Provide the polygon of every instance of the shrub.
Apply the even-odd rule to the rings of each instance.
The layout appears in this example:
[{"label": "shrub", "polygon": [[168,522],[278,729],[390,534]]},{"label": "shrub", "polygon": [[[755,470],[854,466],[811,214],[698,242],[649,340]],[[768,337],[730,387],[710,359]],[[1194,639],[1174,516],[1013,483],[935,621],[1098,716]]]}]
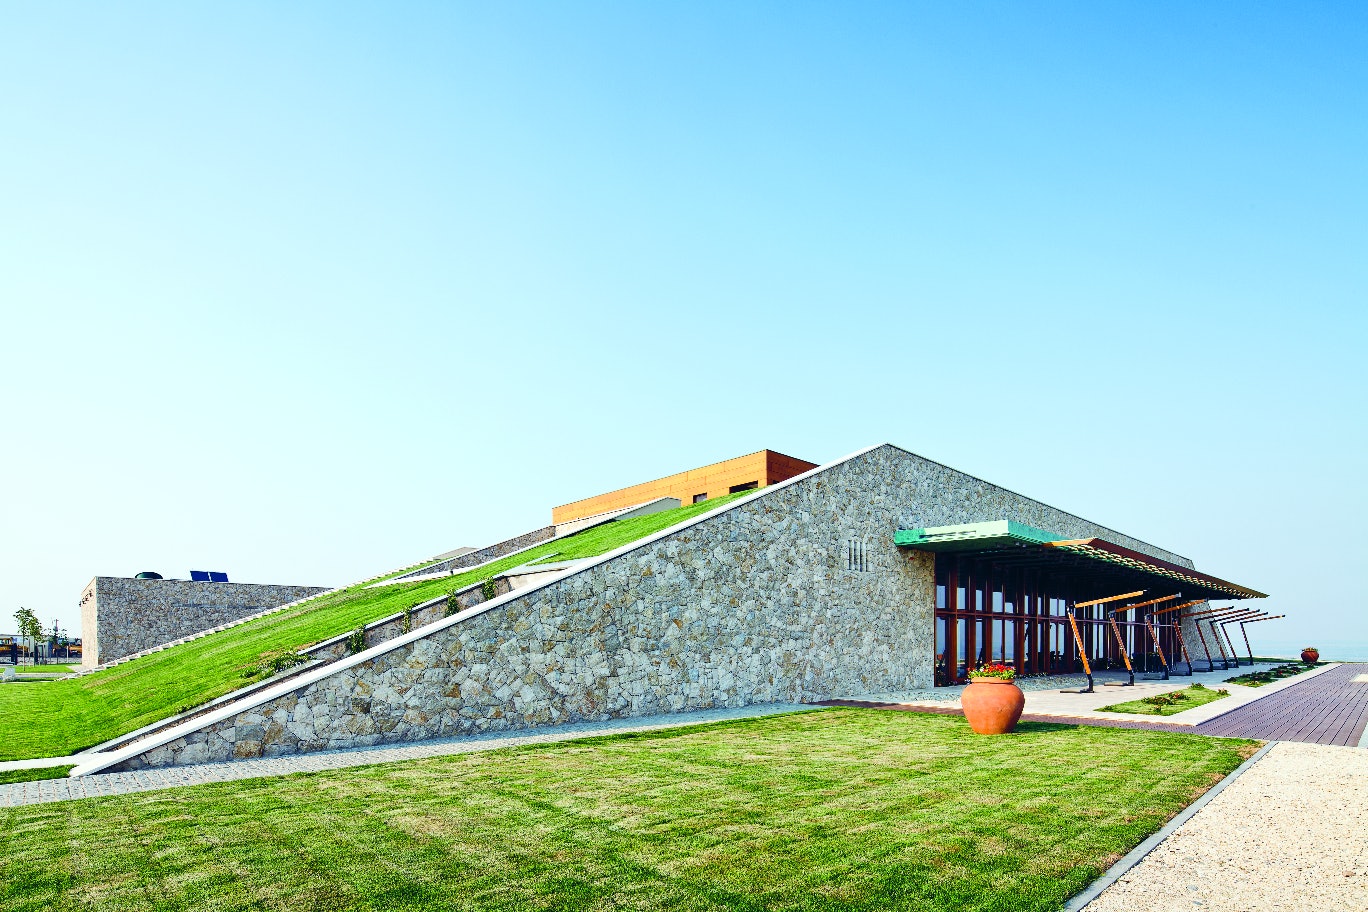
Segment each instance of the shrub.
[{"label": "shrub", "polygon": [[262,653],[259,662],[253,666],[248,666],[243,669],[243,677],[252,678],[269,676],[309,661],[307,656],[293,649],[282,648]]},{"label": "shrub", "polygon": [[444,608],[444,617],[449,617],[459,612],[461,609],[456,592],[453,590],[447,593]]},{"label": "shrub", "polygon": [[493,599],[497,596],[497,584],[493,578],[484,581],[481,585],[481,593],[485,601],[489,601]]},{"label": "shrub", "polygon": [[351,632],[347,638],[346,643],[349,653],[353,655],[360,653],[366,648],[366,633],[364,625]]},{"label": "shrub", "polygon": [[412,612],[414,606],[411,605],[405,609],[402,624],[402,632],[406,634],[412,631],[413,625]]}]

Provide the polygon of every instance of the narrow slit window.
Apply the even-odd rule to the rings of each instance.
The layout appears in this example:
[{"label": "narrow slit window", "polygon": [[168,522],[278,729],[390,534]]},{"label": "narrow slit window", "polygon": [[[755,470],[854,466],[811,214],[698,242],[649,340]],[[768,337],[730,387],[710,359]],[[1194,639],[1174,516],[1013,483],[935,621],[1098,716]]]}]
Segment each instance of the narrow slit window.
[{"label": "narrow slit window", "polygon": [[729,488],[729,493],[737,493],[745,491],[753,490],[758,488],[758,481],[751,481],[738,485],[734,485]]},{"label": "narrow slit window", "polygon": [[692,496],[692,503],[696,504],[703,502],[707,500],[708,496],[706,492],[702,493],[697,493]]}]

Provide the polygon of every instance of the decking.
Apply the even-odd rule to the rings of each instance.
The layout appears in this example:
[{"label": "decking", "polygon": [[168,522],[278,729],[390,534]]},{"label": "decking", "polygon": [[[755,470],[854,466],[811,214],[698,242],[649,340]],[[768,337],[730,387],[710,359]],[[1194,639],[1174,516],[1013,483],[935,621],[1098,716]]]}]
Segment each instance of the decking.
[{"label": "decking", "polygon": [[1357,676],[1368,675],[1368,663],[1346,663],[1195,727],[1196,733],[1213,736],[1238,737],[1356,747],[1368,723],[1368,682],[1354,681]]}]

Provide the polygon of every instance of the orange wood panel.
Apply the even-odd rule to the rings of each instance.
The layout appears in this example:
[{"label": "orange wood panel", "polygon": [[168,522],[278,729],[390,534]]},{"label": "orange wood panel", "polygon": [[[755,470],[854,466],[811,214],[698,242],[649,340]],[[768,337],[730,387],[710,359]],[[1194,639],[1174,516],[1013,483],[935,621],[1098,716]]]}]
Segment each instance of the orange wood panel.
[{"label": "orange wood panel", "polygon": [[753,453],[576,501],[553,508],[552,523],[560,523],[638,504],[665,496],[678,498],[685,505],[691,504],[695,494],[706,494],[709,499],[726,494],[731,487],[755,481],[762,487],[773,484],[814,468],[816,464],[767,450]]}]

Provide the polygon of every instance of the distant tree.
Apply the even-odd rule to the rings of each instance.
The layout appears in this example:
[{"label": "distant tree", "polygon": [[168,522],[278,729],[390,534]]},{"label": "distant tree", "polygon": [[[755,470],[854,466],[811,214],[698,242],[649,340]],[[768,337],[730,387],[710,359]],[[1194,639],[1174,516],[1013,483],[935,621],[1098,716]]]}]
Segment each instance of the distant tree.
[{"label": "distant tree", "polygon": [[34,661],[36,665],[36,649],[38,640],[43,634],[43,626],[32,610],[22,607],[13,614],[18,624],[20,637],[32,640],[34,651]]}]

